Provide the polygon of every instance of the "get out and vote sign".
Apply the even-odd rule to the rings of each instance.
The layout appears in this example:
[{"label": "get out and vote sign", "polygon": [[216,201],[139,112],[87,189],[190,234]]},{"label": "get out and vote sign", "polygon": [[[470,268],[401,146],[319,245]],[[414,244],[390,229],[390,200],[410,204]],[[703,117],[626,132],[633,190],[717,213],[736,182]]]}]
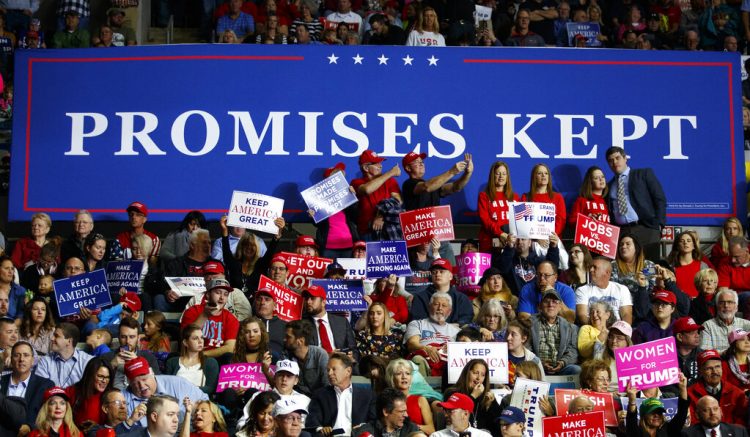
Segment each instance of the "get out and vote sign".
[{"label": "get out and vote sign", "polygon": [[670,337],[619,349],[614,352],[618,381],[618,388],[619,392],[625,392],[628,382],[640,390],[678,383],[680,373],[674,337]]},{"label": "get out and vote sign", "polygon": [[281,216],[283,212],[284,200],[279,198],[260,194],[238,191],[234,191],[232,197],[227,223],[230,226],[239,227],[247,229],[260,231],[271,234],[276,234],[278,229],[274,223],[275,219]]},{"label": "get out and vote sign", "polygon": [[577,217],[575,237],[575,243],[584,245],[591,251],[612,259],[616,257],[617,245],[620,230],[619,227],[606,223],[598,221],[590,217],[578,213]]},{"label": "get out and vote sign", "polygon": [[468,362],[474,359],[483,359],[487,364],[490,376],[490,382],[494,384],[507,384],[509,380],[508,357],[508,350],[507,343],[503,342],[448,342],[447,349],[448,383],[455,383],[458,379],[461,372]]},{"label": "get out and vote sign", "polygon": [[400,221],[403,234],[408,247],[412,247],[431,242],[430,241],[433,237],[440,241],[448,241],[455,238],[452,218],[450,206],[438,206],[425,208],[404,212],[400,214]]},{"label": "get out and vote sign", "polygon": [[108,287],[106,274],[104,269],[100,269],[92,272],[82,274],[54,281],[53,285],[55,298],[60,316],[63,317],[79,313],[81,308],[95,309],[110,305],[112,302]]}]

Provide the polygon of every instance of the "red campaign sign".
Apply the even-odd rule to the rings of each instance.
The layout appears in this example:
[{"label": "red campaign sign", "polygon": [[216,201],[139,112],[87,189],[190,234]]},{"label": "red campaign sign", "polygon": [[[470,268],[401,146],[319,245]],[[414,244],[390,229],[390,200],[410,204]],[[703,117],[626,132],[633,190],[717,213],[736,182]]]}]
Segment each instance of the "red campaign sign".
[{"label": "red campaign sign", "polygon": [[603,437],[606,435],[604,414],[600,411],[592,411],[594,412],[546,417],[542,419],[543,432],[543,437],[557,437],[570,436],[593,437]]},{"label": "red campaign sign", "polygon": [[590,217],[578,213],[577,218],[576,229],[574,242],[585,246],[592,252],[600,254],[611,259],[615,259],[617,248],[617,244],[620,230],[619,227],[606,223],[598,221]]},{"label": "red campaign sign", "polygon": [[359,32],[359,24],[357,23],[331,21],[324,18],[321,18],[320,20],[324,27],[324,30],[332,30],[336,31],[341,23],[346,24],[347,28],[351,31],[357,33]]},{"label": "red campaign sign", "polygon": [[602,393],[585,390],[569,389],[555,389],[555,403],[558,414],[562,414],[567,413],[570,402],[574,399],[580,396],[585,396],[591,400],[594,404],[594,411],[602,411],[604,414],[604,419],[606,426],[618,426],[618,421],[615,412],[614,401],[612,393]]},{"label": "red campaign sign", "polygon": [[403,235],[408,247],[412,247],[427,243],[434,237],[441,241],[449,241],[455,238],[452,218],[450,206],[442,206],[425,208],[404,212],[400,214],[400,219]]},{"label": "red campaign sign", "polygon": [[287,285],[291,288],[301,290],[307,289],[311,284],[313,279],[322,279],[325,275],[327,266],[333,261],[332,259],[317,257],[313,257],[285,252],[279,253],[286,258],[288,267]]},{"label": "red campaign sign", "polygon": [[276,309],[275,313],[282,321],[292,321],[301,319],[302,305],[302,297],[298,294],[286,287],[282,286],[262,274],[259,281],[258,289],[267,288],[271,290],[275,296]]}]

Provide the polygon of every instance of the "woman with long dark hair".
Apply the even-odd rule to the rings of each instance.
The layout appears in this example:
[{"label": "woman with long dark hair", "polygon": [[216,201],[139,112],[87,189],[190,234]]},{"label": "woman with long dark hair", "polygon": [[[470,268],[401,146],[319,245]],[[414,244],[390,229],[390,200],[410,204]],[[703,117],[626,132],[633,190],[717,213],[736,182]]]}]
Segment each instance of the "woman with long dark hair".
[{"label": "woman with long dark hair", "polygon": [[447,390],[445,394],[446,399],[452,394],[457,392],[470,396],[474,402],[474,411],[472,411],[469,419],[470,423],[476,428],[489,430],[492,435],[500,435],[500,429],[496,421],[502,411],[491,389],[489,368],[486,362],[482,359],[471,359],[464,367],[455,385]]},{"label": "woman with long dark hair", "polygon": [[606,200],[608,190],[606,178],[602,170],[596,166],[592,166],[587,170],[580,188],[578,197],[574,203],[569,216],[568,221],[570,225],[575,226],[578,214],[593,218],[598,221],[609,223],[609,213]]},{"label": "woman with long dark hair", "polygon": [[577,243],[570,246],[568,251],[569,257],[569,265],[567,270],[561,272],[560,277],[560,281],[569,285],[574,290],[583,285],[589,283],[589,272],[593,264],[593,258],[588,248],[581,244]]},{"label": "woman with long dark hair", "polygon": [[250,418],[244,427],[236,433],[237,437],[271,437],[275,428],[275,424],[272,415],[273,408],[276,402],[281,399],[279,395],[272,391],[261,393],[254,398],[250,408]]},{"label": "woman with long dark hair", "polygon": [[677,284],[680,289],[692,299],[698,296],[698,291],[694,285],[694,280],[695,276],[699,271],[711,267],[702,261],[703,255],[697,242],[694,236],[691,232],[682,232],[675,238],[672,249],[667,258],[670,265],[674,268]]},{"label": "woman with long dark hair", "polygon": [[111,364],[100,357],[94,357],[89,361],[84,370],[81,380],[76,384],[65,389],[72,405],[74,417],[74,423],[83,429],[87,429],[93,424],[105,423],[106,417],[101,407],[102,395],[106,390],[113,387],[114,379],[114,371]]},{"label": "woman with long dark hair", "polygon": [[19,338],[29,342],[37,353],[41,355],[46,355],[49,351],[50,341],[54,332],[55,324],[52,313],[46,300],[40,297],[35,297],[26,305],[19,333]]},{"label": "woman with long dark hair", "polygon": [[185,255],[189,250],[189,239],[192,232],[198,229],[207,229],[207,223],[204,214],[196,209],[187,213],[180,224],[178,229],[168,234],[163,242],[158,256],[165,261]]},{"label": "woman with long dark hair", "polygon": [[218,361],[211,357],[205,357],[203,353],[204,345],[201,326],[196,325],[189,325],[183,329],[181,333],[180,352],[179,356],[168,358],[166,365],[166,374],[180,376],[191,382],[205,392],[210,395],[215,392],[218,379],[219,369]]}]

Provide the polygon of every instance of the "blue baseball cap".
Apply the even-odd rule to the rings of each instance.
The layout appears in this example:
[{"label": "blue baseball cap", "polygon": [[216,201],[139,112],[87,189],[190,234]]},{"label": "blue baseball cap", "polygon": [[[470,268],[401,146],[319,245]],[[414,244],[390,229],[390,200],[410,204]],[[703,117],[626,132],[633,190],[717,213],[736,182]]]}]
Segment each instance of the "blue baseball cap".
[{"label": "blue baseball cap", "polygon": [[501,414],[496,420],[505,423],[510,424],[521,423],[525,423],[525,415],[522,410],[516,407],[509,406],[504,409]]}]

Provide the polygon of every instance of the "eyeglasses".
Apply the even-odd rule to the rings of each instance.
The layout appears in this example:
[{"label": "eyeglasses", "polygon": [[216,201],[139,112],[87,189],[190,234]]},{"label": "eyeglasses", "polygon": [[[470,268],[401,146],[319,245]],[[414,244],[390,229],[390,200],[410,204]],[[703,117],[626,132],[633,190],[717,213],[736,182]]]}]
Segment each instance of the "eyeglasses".
[{"label": "eyeglasses", "polygon": [[126,405],[126,402],[123,400],[116,400],[108,402],[108,404],[112,404],[118,407]]},{"label": "eyeglasses", "polygon": [[544,279],[545,280],[553,277],[557,275],[555,274],[550,274],[538,273],[537,275],[540,279]]},{"label": "eyeglasses", "polygon": [[290,414],[283,417],[282,421],[286,423],[302,422],[303,421],[303,417],[301,415],[297,414]]},{"label": "eyeglasses", "polygon": [[97,374],[96,377],[97,380],[102,381],[107,381],[111,379],[112,378],[108,375],[101,375]]}]

